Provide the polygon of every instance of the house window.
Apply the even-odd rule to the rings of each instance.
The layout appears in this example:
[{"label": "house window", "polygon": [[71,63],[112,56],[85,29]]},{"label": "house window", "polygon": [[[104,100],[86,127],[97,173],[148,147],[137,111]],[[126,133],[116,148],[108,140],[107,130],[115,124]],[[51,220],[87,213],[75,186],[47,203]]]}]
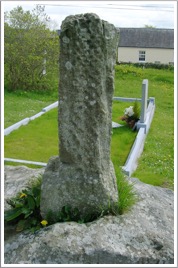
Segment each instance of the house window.
[{"label": "house window", "polygon": [[145,62],[145,53],[146,55],[145,51],[139,51],[139,61],[144,62]]}]

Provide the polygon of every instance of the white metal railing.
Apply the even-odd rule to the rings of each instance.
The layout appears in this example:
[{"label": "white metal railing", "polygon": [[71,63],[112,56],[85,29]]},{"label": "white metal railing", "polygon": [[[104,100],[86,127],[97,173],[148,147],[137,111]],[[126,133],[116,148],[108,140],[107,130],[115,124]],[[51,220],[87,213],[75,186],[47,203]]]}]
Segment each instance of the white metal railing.
[{"label": "white metal railing", "polygon": [[[141,102],[141,114],[140,119],[137,123],[138,134],[132,147],[128,157],[125,164],[122,168],[124,172],[125,173],[129,176],[132,176],[131,175],[136,168],[138,159],[142,152],[144,147],[144,142],[152,121],[155,109],[155,98],[151,97],[148,100],[148,81],[149,80],[145,79],[142,82],[142,98],[131,98],[117,97],[113,97],[113,100],[116,100],[126,102],[133,102],[137,101]],[[9,133],[18,128],[22,125],[26,125],[31,120],[33,120],[40,116],[46,112],[58,106],[58,101],[44,108],[43,108],[41,112],[29,118],[26,118],[15,124],[4,130],[4,135],[8,135]],[[30,161],[26,160],[14,159],[10,158],[6,158],[3,160],[7,161],[28,164],[32,164],[42,166],[46,166],[47,164],[46,163]]]},{"label": "white metal railing", "polygon": [[[148,99],[148,80],[146,79],[145,78],[142,82],[142,97],[140,98],[133,98],[117,97],[113,97],[113,100],[116,100],[124,102],[134,102],[136,101],[141,102],[141,108],[140,123],[145,123],[146,117],[147,106],[148,106],[150,99]],[[142,126],[140,125],[139,125],[140,127]],[[152,97],[151,99],[153,99]]]}]

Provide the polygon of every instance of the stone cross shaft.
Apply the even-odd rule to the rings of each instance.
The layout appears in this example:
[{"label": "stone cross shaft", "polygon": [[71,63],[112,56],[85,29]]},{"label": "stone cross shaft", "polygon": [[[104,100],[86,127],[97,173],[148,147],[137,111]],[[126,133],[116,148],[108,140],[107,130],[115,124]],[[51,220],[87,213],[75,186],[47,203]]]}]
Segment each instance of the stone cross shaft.
[{"label": "stone cross shaft", "polygon": [[113,90],[114,68],[116,57],[117,34],[115,28],[111,25],[100,20],[96,15],[86,14],[67,18],[63,23],[60,38],[60,51],[61,49],[60,61],[59,112],[60,153],[60,158],[63,163],[74,164],[86,170],[94,171],[108,170],[110,161],[111,114]]},{"label": "stone cross shaft", "polygon": [[[115,174],[112,163],[110,159],[110,150],[112,123],[112,100],[114,88],[114,67],[116,59],[116,52],[118,44],[118,33],[115,27],[107,22],[101,20],[96,14],[85,14],[83,15],[69,16],[63,21],[60,36],[60,71],[59,94],[59,149],[60,158],[50,159],[43,177],[41,207],[42,214],[45,214],[48,208],[54,211],[66,205],[70,205],[79,209],[83,215],[94,212],[100,207],[105,207],[109,204],[118,202],[118,194]],[[49,190],[52,196],[50,200],[45,200],[45,195]]]}]

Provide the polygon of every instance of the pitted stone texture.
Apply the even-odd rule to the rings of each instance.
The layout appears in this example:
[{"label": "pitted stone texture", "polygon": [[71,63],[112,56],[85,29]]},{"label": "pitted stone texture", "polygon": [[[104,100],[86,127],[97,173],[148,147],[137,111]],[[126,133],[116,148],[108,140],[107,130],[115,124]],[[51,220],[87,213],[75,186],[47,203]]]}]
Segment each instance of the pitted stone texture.
[{"label": "pitted stone texture", "polygon": [[[127,213],[116,217],[112,216],[104,217],[94,222],[86,224],[79,224],[74,222],[62,223],[58,223],[42,229],[34,234],[25,232],[14,234],[10,233],[5,240],[4,251],[5,253],[4,258],[5,264],[161,264],[174,264],[174,192],[170,190],[145,184],[136,179],[130,179],[134,182],[134,186],[139,198],[139,202]],[[21,174],[15,174],[19,171],[15,169],[4,196],[8,197],[9,189],[17,184],[13,177],[23,177],[23,168],[21,168]]]},{"label": "pitted stone texture", "polygon": [[[69,165],[60,161],[58,157],[52,157],[49,161],[43,177],[41,201],[41,215],[45,218],[49,210],[55,212],[59,212],[63,206],[69,205],[73,208],[78,208],[80,212],[83,217],[96,213],[108,207],[114,205],[113,203],[117,201],[117,196],[111,187],[112,186],[116,187],[114,189],[117,194],[117,188],[115,185],[115,175],[113,166],[111,161],[110,163],[110,167],[107,172],[100,173],[94,172],[87,172],[81,169],[75,167],[75,165]],[[115,194],[113,197],[111,194]]]},{"label": "pitted stone texture", "polygon": [[[114,88],[114,67],[116,59],[116,54],[118,42],[118,33],[115,27],[107,22],[100,20],[98,16],[94,14],[86,14],[82,15],[70,16],[63,21],[60,36],[60,60],[59,107],[59,126],[60,148],[60,160],[50,160],[43,178],[41,206],[41,212],[44,217],[50,208],[55,212],[65,205],[69,205],[79,208],[82,214],[94,212],[100,207],[105,207],[118,201],[118,194],[115,173],[110,158],[110,148],[112,124],[112,100]],[[53,165],[52,161],[55,161],[55,170],[50,169]],[[50,199],[48,193],[52,193]]]},{"label": "pitted stone texture", "polygon": [[60,37],[60,77],[59,94],[60,98],[59,113],[60,139],[60,158],[62,162],[69,164],[74,164],[83,169],[95,172],[108,169],[110,164],[110,153],[111,121],[112,98],[114,87],[114,67],[116,59],[116,54],[118,42],[118,33],[114,26],[104,21],[100,20],[98,16],[94,14],[84,14],[86,15],[69,16],[63,22]]}]

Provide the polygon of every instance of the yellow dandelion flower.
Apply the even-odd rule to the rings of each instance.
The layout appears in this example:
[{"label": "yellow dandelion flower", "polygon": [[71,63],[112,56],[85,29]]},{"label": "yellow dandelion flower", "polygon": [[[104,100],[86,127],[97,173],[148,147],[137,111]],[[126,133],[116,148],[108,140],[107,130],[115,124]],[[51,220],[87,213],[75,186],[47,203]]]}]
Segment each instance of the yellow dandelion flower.
[{"label": "yellow dandelion flower", "polygon": [[20,196],[20,198],[23,198],[27,196],[25,193],[22,193]]},{"label": "yellow dandelion flower", "polygon": [[41,223],[44,227],[49,223],[45,220],[42,220]]}]

